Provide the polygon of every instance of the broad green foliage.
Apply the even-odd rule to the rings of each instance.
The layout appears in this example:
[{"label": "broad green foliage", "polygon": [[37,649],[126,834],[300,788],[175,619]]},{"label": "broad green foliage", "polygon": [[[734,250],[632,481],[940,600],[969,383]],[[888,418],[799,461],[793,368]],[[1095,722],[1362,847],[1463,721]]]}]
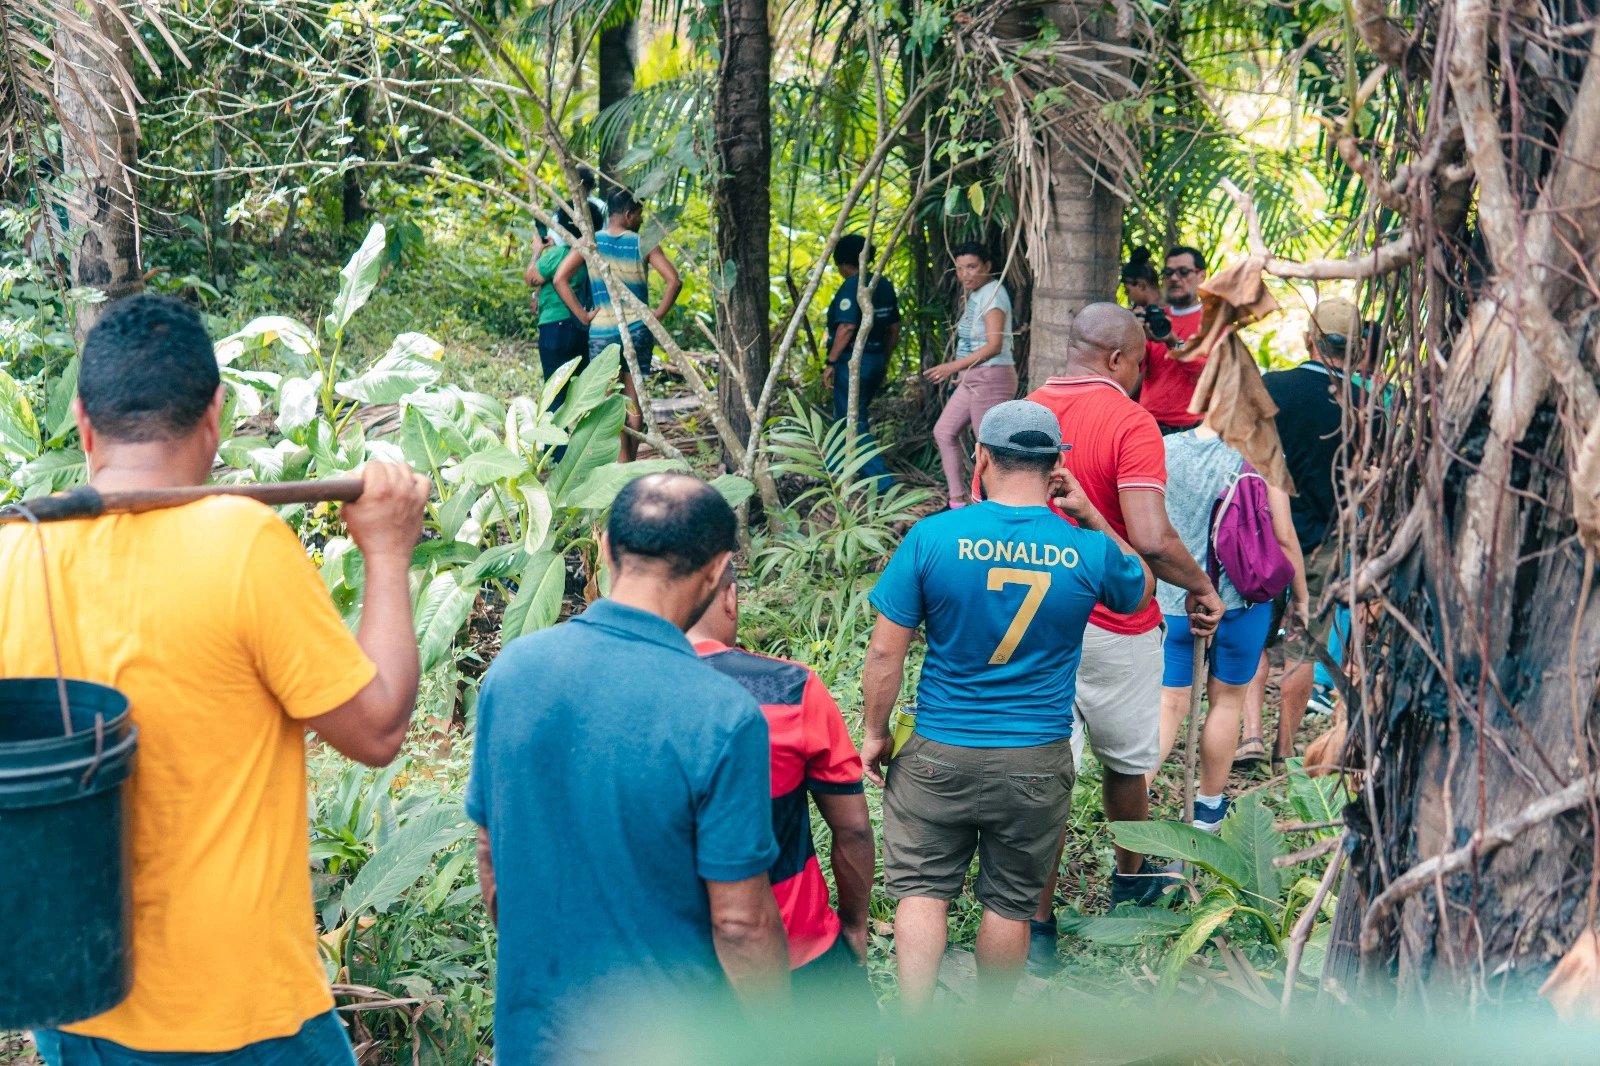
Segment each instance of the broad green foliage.
[{"label": "broad green foliage", "polygon": [[[683,468],[674,460],[616,463],[625,410],[618,387],[619,351],[612,347],[578,374],[576,360],[552,376],[537,398],[518,396],[507,402],[445,382],[439,342],[419,332],[400,333],[384,354],[362,367],[343,360],[345,331],[377,287],[384,264],[385,229],[375,224],[339,275],[339,292],[316,330],[289,315],[262,315],[216,344],[227,393],[220,450],[221,480],[264,482],[351,477],[370,459],[407,463],[436,483],[423,538],[413,556],[413,611],[424,672],[470,650],[457,643],[464,626],[487,591],[507,605],[500,636],[507,640],[556,622],[566,590],[566,555],[577,550],[591,574],[598,563],[592,525],[631,479],[656,471]],[[87,474],[69,408],[76,388],[76,361],[45,382],[43,411],[21,384],[0,370],[0,472],[5,498],[37,496],[82,482]],[[343,536],[325,537],[321,514],[290,506],[281,513],[320,549],[320,574],[350,624],[357,624],[364,574],[359,551]],[[747,497],[752,487],[741,478],[723,477],[717,486],[732,499]],[[569,385],[566,402],[553,410],[563,384]],[[269,412],[274,432],[262,428]]]},{"label": "broad green foliage", "polygon": [[[1217,836],[1178,822],[1114,822],[1109,825],[1117,844],[1140,853],[1180,860],[1215,879],[1207,888],[1193,874],[1186,889],[1194,904],[1182,912],[1124,907],[1104,917],[1069,916],[1061,925],[1065,931],[1106,946],[1130,946],[1161,937],[1176,936],[1160,964],[1160,991],[1167,996],[1175,990],[1186,962],[1217,935],[1256,937],[1281,958],[1286,938],[1300,913],[1295,906],[1307,902],[1316,891],[1317,881],[1273,862],[1290,853],[1284,833],[1275,827],[1273,814],[1256,792],[1241,794]],[[1347,797],[1346,787],[1338,777],[1308,778],[1298,758],[1289,763],[1291,804],[1309,824],[1337,820]],[[1312,933],[1311,943],[1302,959],[1301,973],[1312,976],[1319,972],[1327,935],[1326,921]],[[1335,830],[1313,830],[1313,839],[1324,839]],[[1323,904],[1325,916],[1332,918],[1332,897]]]}]

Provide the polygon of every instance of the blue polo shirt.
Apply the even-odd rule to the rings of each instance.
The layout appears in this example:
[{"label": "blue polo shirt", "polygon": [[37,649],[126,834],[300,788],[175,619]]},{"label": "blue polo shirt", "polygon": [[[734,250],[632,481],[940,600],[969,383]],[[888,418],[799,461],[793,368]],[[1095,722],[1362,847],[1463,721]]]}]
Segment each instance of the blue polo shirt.
[{"label": "blue polo shirt", "polygon": [[966,747],[1018,747],[1045,744],[1071,736],[1076,679],[1085,625],[1097,601],[1116,613],[1130,613],[1144,596],[1144,572],[1137,558],[1124,554],[1109,536],[1068,523],[1046,507],[1013,507],[987,501],[925,518],[911,528],[870,595],[870,601],[888,620],[908,628],[925,627],[928,651],[919,682],[916,732],[940,743]]},{"label": "blue polo shirt", "polygon": [[466,811],[489,834],[498,893],[498,960],[495,1017],[496,1057],[501,1064],[564,1061],[599,1053],[615,1033],[618,1003],[632,1017],[643,1001],[725,992],[725,979],[714,952],[706,881],[740,881],[765,872],[777,857],[770,807],[768,728],[759,706],[740,684],[701,662],[683,633],[660,617],[603,598],[570,622],[514,640],[497,657],[482,681]]}]

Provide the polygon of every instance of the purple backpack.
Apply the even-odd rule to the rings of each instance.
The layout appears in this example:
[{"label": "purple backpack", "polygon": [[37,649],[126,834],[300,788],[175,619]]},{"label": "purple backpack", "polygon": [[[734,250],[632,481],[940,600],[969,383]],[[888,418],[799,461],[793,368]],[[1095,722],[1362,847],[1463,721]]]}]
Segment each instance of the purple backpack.
[{"label": "purple backpack", "polygon": [[1270,602],[1291,585],[1294,575],[1293,565],[1274,536],[1267,481],[1246,461],[1229,486],[1219,497],[1212,509],[1208,572],[1214,583],[1218,580],[1219,569],[1227,574],[1244,600],[1251,603]]}]

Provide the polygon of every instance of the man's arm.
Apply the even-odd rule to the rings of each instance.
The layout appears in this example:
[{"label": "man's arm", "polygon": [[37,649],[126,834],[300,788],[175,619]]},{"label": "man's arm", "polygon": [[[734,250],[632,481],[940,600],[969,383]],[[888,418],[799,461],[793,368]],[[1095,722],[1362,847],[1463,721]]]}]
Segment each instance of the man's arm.
[{"label": "man's arm", "polygon": [[875,843],[868,809],[864,793],[845,794],[813,792],[813,798],[831,833],[831,864],[838,895],[838,909],[843,935],[863,965],[866,959],[868,910],[871,886],[875,872]]},{"label": "man's arm", "polygon": [[884,784],[883,770],[892,754],[893,742],[888,730],[888,721],[902,686],[905,660],[915,630],[895,623],[880,613],[870,640],[862,675],[865,723],[862,757],[867,778],[881,788]]},{"label": "man's arm", "polygon": [[667,315],[673,306],[682,288],[681,278],[676,268],[659,246],[649,252],[648,262],[663,279],[664,283],[662,298],[654,313],[657,320],[664,323]]},{"label": "man's arm", "polygon": [[1081,528],[1099,532],[1111,539],[1123,554],[1136,560],[1144,574],[1144,592],[1138,604],[1127,614],[1142,610],[1148,604],[1155,590],[1155,578],[1149,566],[1136,550],[1116,532],[1090,500],[1063,461],[1052,472],[1049,490],[1051,500]]},{"label": "man's arm", "polygon": [[571,285],[571,281],[584,263],[582,253],[575,247],[563,258],[551,281],[563,302],[576,318],[587,326],[594,316],[593,312],[584,309]]},{"label": "man's arm", "polygon": [[736,993],[747,1002],[783,1002],[789,994],[789,961],[786,937],[768,876],[763,874],[733,882],[707,881],[714,945],[720,963]]},{"label": "man's arm", "polygon": [[308,719],[307,725],[344,756],[370,766],[384,766],[396,757],[405,739],[416,697],[419,675],[418,651],[412,622],[409,568],[431,488],[430,480],[401,465],[373,462],[364,467],[362,497],[344,506],[343,516],[351,537],[363,553],[366,576],[358,644],[377,667],[376,676],[352,698],[331,712]]},{"label": "man's arm", "polygon": [[1209,578],[1189,553],[1167,517],[1164,493],[1145,489],[1119,490],[1119,500],[1128,534],[1128,542],[1157,578],[1187,590],[1191,628],[1195,636],[1208,636],[1215,630],[1224,612],[1222,603]]},{"label": "man's arm", "polygon": [[487,827],[480,826],[477,831],[477,847],[478,877],[480,888],[480,894],[492,922],[498,923],[496,886],[490,841]]}]

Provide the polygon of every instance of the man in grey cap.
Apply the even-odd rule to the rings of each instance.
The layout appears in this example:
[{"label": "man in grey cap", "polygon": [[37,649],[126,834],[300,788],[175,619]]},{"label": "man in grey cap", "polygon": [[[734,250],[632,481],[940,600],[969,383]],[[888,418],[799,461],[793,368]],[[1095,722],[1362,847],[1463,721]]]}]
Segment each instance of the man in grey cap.
[{"label": "man in grey cap", "polygon": [[[961,892],[974,851],[980,859],[976,895],[984,910],[975,947],[985,993],[1008,997],[1027,956],[1030,923],[1070,810],[1074,771],[1070,742],[1074,691],[1085,624],[1096,603],[1125,614],[1148,603],[1155,581],[1137,553],[1112,530],[1060,461],[1063,447],[1058,419],[1041,404],[1015,399],[990,409],[979,427],[976,473],[984,488],[984,502],[925,518],[911,529],[869,597],[879,612],[863,675],[866,726],[862,754],[869,780],[886,787],[883,803],[884,877],[888,894],[898,901],[895,937],[902,1006],[912,1012],[930,1003],[945,943],[947,904]],[[928,652],[918,688],[914,730],[897,749],[888,722],[901,686],[909,643],[918,627],[924,627]],[[1062,522],[1050,508],[1052,500],[1078,523]]]}]

